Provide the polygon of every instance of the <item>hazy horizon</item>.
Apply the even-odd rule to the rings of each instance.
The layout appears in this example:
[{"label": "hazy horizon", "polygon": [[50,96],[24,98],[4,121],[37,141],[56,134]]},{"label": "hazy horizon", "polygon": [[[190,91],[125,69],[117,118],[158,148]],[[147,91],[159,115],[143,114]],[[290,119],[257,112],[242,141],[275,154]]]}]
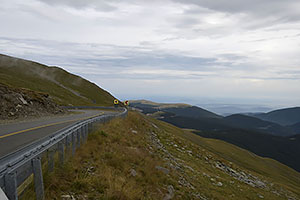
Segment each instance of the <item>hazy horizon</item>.
[{"label": "hazy horizon", "polygon": [[62,0],[58,1],[34,0],[23,1],[19,0],[1,1],[0,21],[3,26],[0,32],[0,53],[27,59],[53,66],[58,66],[93,82],[107,90],[120,99],[147,99],[160,102],[179,102],[209,107],[227,105],[258,108],[263,110],[287,107],[299,106],[300,98],[300,14],[299,10],[300,2],[296,0],[282,1],[277,0],[249,1],[235,0],[229,1],[181,0],[146,1],[142,0],[126,1]]}]

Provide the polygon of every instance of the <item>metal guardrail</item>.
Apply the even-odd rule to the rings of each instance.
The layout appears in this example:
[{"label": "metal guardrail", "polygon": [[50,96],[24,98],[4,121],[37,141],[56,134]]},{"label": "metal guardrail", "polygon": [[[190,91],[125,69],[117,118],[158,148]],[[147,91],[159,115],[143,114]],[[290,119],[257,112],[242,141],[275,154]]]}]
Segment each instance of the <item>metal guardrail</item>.
[{"label": "metal guardrail", "polygon": [[94,109],[109,110],[122,110],[126,107],[111,107],[95,106],[62,106],[62,108],[69,109]]},{"label": "metal guardrail", "polygon": [[[54,167],[54,154],[57,150],[59,154],[59,163],[63,164],[65,156],[65,148],[71,148],[72,154],[74,156],[76,149],[87,140],[88,134],[92,127],[96,123],[103,123],[117,117],[126,117],[128,112],[126,108],[120,108],[116,109],[123,112],[98,116],[78,122],[55,133],[32,143],[19,150],[1,158],[0,163],[0,186],[7,196],[9,200],[18,200],[18,194],[17,189],[29,176],[34,175],[34,182],[36,197],[36,199],[40,200],[44,199],[44,191],[41,159],[43,155],[47,154],[48,170],[52,171]],[[80,109],[82,107],[71,107]],[[92,107],[95,108],[103,108],[101,107]]]}]

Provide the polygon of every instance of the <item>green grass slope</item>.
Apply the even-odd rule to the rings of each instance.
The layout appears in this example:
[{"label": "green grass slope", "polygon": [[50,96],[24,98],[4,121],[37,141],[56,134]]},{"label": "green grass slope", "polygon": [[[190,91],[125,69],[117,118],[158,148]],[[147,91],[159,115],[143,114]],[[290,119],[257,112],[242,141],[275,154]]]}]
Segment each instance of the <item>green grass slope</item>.
[{"label": "green grass slope", "polygon": [[263,176],[268,177],[279,182],[281,186],[285,186],[289,187],[294,191],[299,191],[300,181],[300,173],[277,161],[272,159],[268,158],[261,157],[251,152],[221,140],[214,139],[204,138],[195,134],[188,130],[185,131],[178,134],[178,135],[189,140],[194,143],[199,145],[222,158],[223,159],[234,163],[240,167],[259,174]]},{"label": "green grass slope", "polygon": [[[192,133],[169,124],[135,112],[129,112],[127,119],[116,119],[99,127],[89,135],[88,142],[79,148],[75,157],[68,160],[63,167],[57,167],[53,173],[45,174],[46,199],[61,199],[66,196],[76,199],[180,199],[230,199],[234,200],[249,199],[268,199],[272,200],[281,199],[300,199],[300,174],[293,170],[273,160],[260,157],[242,149],[221,141],[203,138]],[[20,199],[30,199],[34,197],[33,193],[29,191]]]},{"label": "green grass slope", "polygon": [[106,91],[100,88],[95,84],[88,81],[78,76],[72,74],[58,67],[50,67],[34,62],[16,58],[0,54],[0,82],[7,85],[18,88],[24,88],[49,94],[52,99],[57,103],[61,105],[92,105],[109,106],[113,105],[113,101],[114,97]]}]

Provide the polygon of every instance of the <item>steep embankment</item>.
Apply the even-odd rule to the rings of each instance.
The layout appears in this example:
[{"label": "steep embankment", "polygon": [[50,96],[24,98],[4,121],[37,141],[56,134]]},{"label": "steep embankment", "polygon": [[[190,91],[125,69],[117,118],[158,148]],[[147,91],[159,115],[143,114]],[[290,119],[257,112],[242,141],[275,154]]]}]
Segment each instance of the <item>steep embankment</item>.
[{"label": "steep embankment", "polygon": [[63,113],[66,112],[50,99],[48,95],[44,93],[36,92],[26,89],[18,89],[6,86],[0,83],[0,120],[4,120],[20,118],[24,118],[30,116],[42,116],[52,114],[56,114]]},{"label": "steep embankment", "polygon": [[50,67],[34,62],[2,55],[0,53],[0,82],[7,85],[18,88],[26,88],[31,90],[48,94],[57,103],[61,105],[90,105],[111,106],[113,103],[113,96],[96,85],[78,76],[72,74],[58,67]]},{"label": "steep embankment", "polygon": [[[125,119],[116,119],[102,126],[89,136],[88,142],[77,151],[74,159],[70,159],[62,168],[56,168],[54,174],[47,174],[45,182],[46,192],[46,199],[62,199],[62,197],[80,199],[234,199],[296,199],[300,198],[300,174],[293,170],[273,160],[259,157],[247,151],[221,141],[203,138],[192,133],[178,128],[174,126],[134,112],[129,112],[129,116]],[[31,194],[30,190],[22,199],[29,199]]]}]

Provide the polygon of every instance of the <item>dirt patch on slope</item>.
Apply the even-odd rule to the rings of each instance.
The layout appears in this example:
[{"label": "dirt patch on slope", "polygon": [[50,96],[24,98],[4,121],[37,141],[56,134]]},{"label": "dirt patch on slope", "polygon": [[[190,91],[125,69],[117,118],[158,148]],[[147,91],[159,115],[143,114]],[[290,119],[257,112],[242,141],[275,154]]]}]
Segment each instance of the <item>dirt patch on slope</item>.
[{"label": "dirt patch on slope", "polygon": [[50,115],[57,114],[61,114],[67,112],[61,108],[55,103],[51,99],[48,94],[33,91],[26,89],[13,88],[2,84],[0,84],[0,120],[7,120],[23,118],[32,117],[37,117]]}]

